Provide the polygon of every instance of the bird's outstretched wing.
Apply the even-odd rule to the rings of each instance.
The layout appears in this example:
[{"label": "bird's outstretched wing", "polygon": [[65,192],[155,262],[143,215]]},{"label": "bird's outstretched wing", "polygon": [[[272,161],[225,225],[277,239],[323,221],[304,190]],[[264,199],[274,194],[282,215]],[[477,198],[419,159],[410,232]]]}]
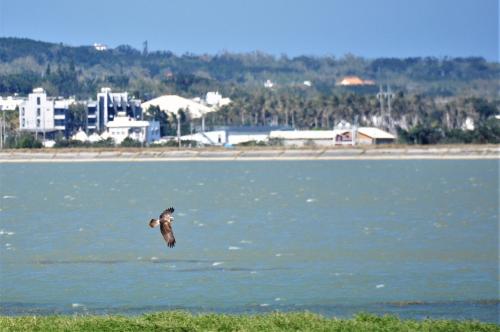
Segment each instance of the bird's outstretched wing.
[{"label": "bird's outstretched wing", "polygon": [[157,219],[151,219],[149,223],[149,225],[152,229],[153,228],[159,225],[160,223],[161,222]]},{"label": "bird's outstretched wing", "polygon": [[167,246],[171,248],[175,246],[176,241],[172,230],[171,224],[168,222],[161,222],[160,225],[161,234],[162,234],[167,244]]},{"label": "bird's outstretched wing", "polygon": [[160,216],[160,220],[170,220],[170,218],[174,211],[174,209],[175,208],[171,207],[162,212],[162,214]]}]

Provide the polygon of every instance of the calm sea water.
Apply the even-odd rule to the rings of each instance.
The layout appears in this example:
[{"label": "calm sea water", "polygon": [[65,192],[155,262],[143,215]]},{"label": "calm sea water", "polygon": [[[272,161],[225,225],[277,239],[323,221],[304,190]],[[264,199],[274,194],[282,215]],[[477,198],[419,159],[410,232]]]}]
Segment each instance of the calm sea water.
[{"label": "calm sea water", "polygon": [[[331,316],[349,316],[357,312],[390,313],[413,318],[427,317],[497,321],[499,304],[498,249],[499,224],[498,161],[317,161],[203,162],[0,164],[0,314],[101,313],[135,313],[178,308],[194,311],[241,313],[281,310],[309,310]],[[159,231],[148,227],[149,220],[171,205],[176,208],[174,230],[178,245],[173,249],[167,248]]]}]

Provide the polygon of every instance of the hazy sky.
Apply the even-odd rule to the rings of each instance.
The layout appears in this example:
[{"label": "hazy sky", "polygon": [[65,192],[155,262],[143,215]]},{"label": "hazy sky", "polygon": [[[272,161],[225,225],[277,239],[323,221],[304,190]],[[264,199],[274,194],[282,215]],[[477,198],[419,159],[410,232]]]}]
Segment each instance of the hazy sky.
[{"label": "hazy sky", "polygon": [[25,37],[43,41],[62,42],[71,45],[87,45],[98,42],[114,47],[125,43],[141,50],[143,41],[148,40],[149,50],[169,50],[179,54],[187,52],[198,54],[206,53],[213,54],[226,50],[232,52],[245,52],[257,50],[277,55],[330,55],[341,56],[348,53],[371,58],[378,57],[439,56],[483,56],[490,60],[498,60],[499,48],[499,0],[222,0],[0,0],[0,35],[5,36]]}]

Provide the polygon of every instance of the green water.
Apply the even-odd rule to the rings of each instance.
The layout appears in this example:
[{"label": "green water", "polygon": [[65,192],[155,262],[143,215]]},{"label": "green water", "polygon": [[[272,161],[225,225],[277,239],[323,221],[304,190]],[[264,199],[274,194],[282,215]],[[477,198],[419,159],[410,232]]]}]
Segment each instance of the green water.
[{"label": "green water", "polygon": [[[203,162],[0,164],[0,301],[2,314],[38,313],[105,312],[131,313],[182,307],[194,311],[249,312],[275,310],[310,310],[331,315],[348,315],[356,311],[389,312],[411,317],[435,316],[453,318],[473,318],[495,322],[498,309],[498,212],[498,160],[456,161],[315,161]],[[174,249],[167,248],[158,229],[147,227],[149,220],[171,205],[176,209],[174,227],[177,244]]]}]

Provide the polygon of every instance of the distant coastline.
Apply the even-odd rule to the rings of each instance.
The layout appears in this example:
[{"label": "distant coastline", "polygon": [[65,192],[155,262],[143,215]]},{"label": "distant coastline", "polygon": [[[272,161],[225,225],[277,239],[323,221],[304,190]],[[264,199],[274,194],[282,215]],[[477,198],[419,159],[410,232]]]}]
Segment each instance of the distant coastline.
[{"label": "distant coastline", "polygon": [[0,152],[0,163],[45,162],[131,162],[178,161],[248,161],[271,160],[397,160],[432,159],[500,159],[500,145],[448,145],[446,146],[409,146],[371,147],[313,148],[306,149],[277,147],[259,148],[233,148],[229,149],[219,148],[192,149],[150,148],[83,149],[52,149],[30,150],[5,150]]}]

